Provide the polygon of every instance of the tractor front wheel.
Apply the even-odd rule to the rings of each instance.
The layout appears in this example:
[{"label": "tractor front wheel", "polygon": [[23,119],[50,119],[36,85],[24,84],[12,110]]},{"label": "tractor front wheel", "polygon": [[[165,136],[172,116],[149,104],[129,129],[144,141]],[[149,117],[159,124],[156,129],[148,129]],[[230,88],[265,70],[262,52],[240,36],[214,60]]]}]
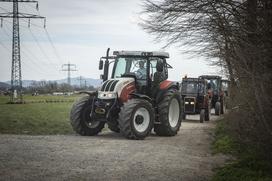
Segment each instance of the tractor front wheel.
[{"label": "tractor front wheel", "polygon": [[169,90],[164,96],[163,100],[158,104],[158,112],[159,116],[158,117],[160,124],[154,125],[154,130],[157,135],[162,136],[172,136],[176,135],[180,128],[181,122],[181,111],[180,98],[178,93],[177,93],[173,90]]},{"label": "tractor front wheel", "polygon": [[134,98],[136,99],[131,99],[126,102],[121,108],[121,110],[119,114],[118,122],[119,122],[120,131],[126,138],[131,139],[143,139],[149,135],[153,127],[155,116],[154,117],[154,112],[152,106],[148,101],[142,99],[138,99]]},{"label": "tractor front wheel", "polygon": [[205,109],[201,109],[200,114],[200,123],[203,123],[205,119]]},{"label": "tractor front wheel", "polygon": [[83,97],[73,104],[70,114],[70,121],[73,128],[77,133],[83,136],[90,136],[97,135],[104,127],[105,122],[102,122],[95,120],[92,118],[91,117],[92,107],[92,103],[94,98],[89,96],[84,96],[86,97]]}]

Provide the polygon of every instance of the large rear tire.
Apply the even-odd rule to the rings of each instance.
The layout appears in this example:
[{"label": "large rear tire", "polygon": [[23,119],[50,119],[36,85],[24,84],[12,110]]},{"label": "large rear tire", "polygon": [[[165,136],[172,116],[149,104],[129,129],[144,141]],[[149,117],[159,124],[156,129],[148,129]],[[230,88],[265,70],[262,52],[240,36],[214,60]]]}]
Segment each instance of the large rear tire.
[{"label": "large rear tire", "polygon": [[131,139],[143,139],[149,135],[153,127],[154,122],[155,118],[154,113],[152,106],[148,101],[142,99],[138,99],[134,98],[136,99],[131,99],[124,103],[124,104],[121,108],[119,115],[118,121],[119,123],[120,131],[126,138]]},{"label": "large rear tire", "polygon": [[224,98],[221,102],[221,114],[225,114],[226,110],[226,106]]},{"label": "large rear tire", "polygon": [[215,115],[220,115],[220,114],[221,110],[220,112],[221,106],[220,102],[216,102],[215,107]]},{"label": "large rear tire", "polygon": [[172,90],[169,90],[164,96],[163,100],[158,104],[158,117],[160,124],[154,125],[154,130],[157,135],[162,136],[172,136],[176,135],[180,128],[181,122],[181,110],[180,99],[179,94]]},{"label": "large rear tire", "polygon": [[182,118],[184,120],[186,120],[186,115],[183,111]]},{"label": "large rear tire", "polygon": [[70,122],[74,131],[79,134],[83,136],[90,136],[97,135],[104,127],[105,122],[95,121],[93,118],[92,120],[90,116],[92,109],[92,107],[93,97],[87,96],[80,98],[78,101],[73,104],[70,114]]},{"label": "large rear tire", "polygon": [[205,109],[201,109],[200,114],[200,123],[203,123],[205,119]]},{"label": "large rear tire", "polygon": [[207,106],[209,107],[205,109],[205,121],[210,121],[211,114],[211,110],[210,105]]}]

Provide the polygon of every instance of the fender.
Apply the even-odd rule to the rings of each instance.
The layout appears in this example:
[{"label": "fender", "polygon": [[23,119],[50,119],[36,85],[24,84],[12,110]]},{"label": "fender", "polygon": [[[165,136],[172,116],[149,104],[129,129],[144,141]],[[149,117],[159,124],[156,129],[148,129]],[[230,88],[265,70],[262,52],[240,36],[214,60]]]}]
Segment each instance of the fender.
[{"label": "fender", "polygon": [[128,94],[133,98],[137,98],[146,100],[150,102],[152,102],[152,100],[149,96],[141,94],[135,93],[130,93],[132,94]]},{"label": "fender", "polygon": [[173,93],[178,91],[177,87],[174,85],[175,86],[171,86],[167,89],[161,90],[159,90],[157,95],[156,98],[156,103],[162,102],[161,101],[163,98],[165,93],[169,91]]},{"label": "fender", "polygon": [[129,98],[130,100],[130,94],[134,93],[136,89],[135,84],[135,82],[132,82],[128,84],[124,87],[123,86],[123,90],[122,90],[119,98],[122,103],[126,102]]},{"label": "fender", "polygon": [[159,86],[160,90],[167,90],[171,88],[175,88],[175,89],[179,90],[179,88],[178,83],[172,82],[174,81],[165,80],[161,82]]}]

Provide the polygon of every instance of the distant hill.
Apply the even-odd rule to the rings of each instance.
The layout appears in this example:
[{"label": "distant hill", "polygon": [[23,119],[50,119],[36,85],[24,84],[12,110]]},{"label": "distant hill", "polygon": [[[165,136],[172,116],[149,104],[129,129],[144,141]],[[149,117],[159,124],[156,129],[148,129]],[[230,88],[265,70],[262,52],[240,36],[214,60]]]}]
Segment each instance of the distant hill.
[{"label": "distant hill", "polygon": [[[81,77],[81,83],[83,87],[85,85],[85,81],[86,81],[86,85],[89,86],[99,87],[97,86],[101,85],[102,81],[103,80],[97,79],[89,78]],[[71,78],[71,85],[81,86],[80,85],[80,77],[73,77],[75,78]],[[67,79],[62,79],[60,80],[54,80],[58,83],[67,83]]]},{"label": "distant hill", "polygon": [[[85,80],[86,82],[86,86],[91,86],[98,87],[100,84],[101,86],[102,80],[98,79],[88,78],[85,77],[81,77],[81,85],[84,86],[85,86]],[[73,77],[75,78],[71,78],[71,85],[80,86],[80,77]],[[22,81],[23,87],[27,87],[31,85],[32,83],[33,82],[38,80],[24,80]],[[57,82],[58,84],[67,83],[67,79],[60,79],[58,80],[47,80],[45,81]],[[6,81],[8,82],[2,83],[8,85],[9,87],[10,81]],[[40,81],[42,81],[41,79]]]},{"label": "distant hill", "polygon": [[4,83],[5,82],[0,82],[0,90],[6,90],[10,88],[10,84]]}]

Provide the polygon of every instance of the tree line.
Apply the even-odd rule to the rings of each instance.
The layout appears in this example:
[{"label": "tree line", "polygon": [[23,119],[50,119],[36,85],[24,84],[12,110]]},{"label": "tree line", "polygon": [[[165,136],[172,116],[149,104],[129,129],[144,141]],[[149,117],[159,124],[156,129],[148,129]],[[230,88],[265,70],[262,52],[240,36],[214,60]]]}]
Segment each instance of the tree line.
[{"label": "tree line", "polygon": [[[55,92],[60,92],[64,93],[69,92],[86,90],[90,91],[95,90],[95,87],[91,85],[81,86],[74,85],[70,85],[66,83],[58,83],[55,81],[47,81],[43,80],[45,81],[32,81],[29,86],[25,86],[22,90],[24,94],[30,94],[34,95],[43,94],[51,94]],[[6,88],[2,91],[4,91],[4,95],[9,95],[10,89]]]}]

